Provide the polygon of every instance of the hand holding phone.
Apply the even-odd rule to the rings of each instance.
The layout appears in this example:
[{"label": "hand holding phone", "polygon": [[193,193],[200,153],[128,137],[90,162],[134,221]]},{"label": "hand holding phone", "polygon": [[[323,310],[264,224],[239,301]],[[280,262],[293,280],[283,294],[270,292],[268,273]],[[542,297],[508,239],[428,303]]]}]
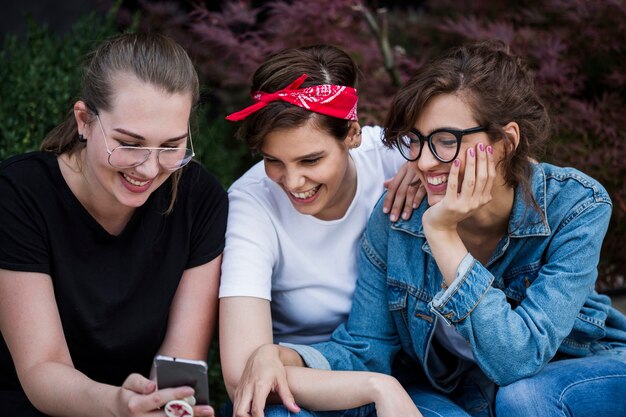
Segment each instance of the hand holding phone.
[{"label": "hand holding phone", "polygon": [[195,392],[194,396],[197,405],[209,405],[208,367],[205,361],[179,358],[161,355],[155,356],[154,363],[158,389],[173,388],[183,386],[188,386],[193,388]]}]

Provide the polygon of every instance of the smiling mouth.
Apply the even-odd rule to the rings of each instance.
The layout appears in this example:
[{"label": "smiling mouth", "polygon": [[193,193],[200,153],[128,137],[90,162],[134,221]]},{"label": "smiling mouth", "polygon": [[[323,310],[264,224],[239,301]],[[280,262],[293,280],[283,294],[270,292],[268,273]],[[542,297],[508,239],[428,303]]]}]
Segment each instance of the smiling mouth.
[{"label": "smiling mouth", "polygon": [[427,177],[426,180],[428,184],[436,186],[440,185],[444,183],[447,183],[448,179],[448,175],[443,175],[441,176],[431,177]]},{"label": "smiling mouth", "polygon": [[321,186],[322,185],[319,185],[305,192],[289,192],[293,197],[300,200],[304,200],[308,199],[312,197],[317,193]]},{"label": "smiling mouth", "polygon": [[138,187],[144,186],[150,182],[150,180],[144,181],[139,181],[132,178],[123,173],[122,174],[123,178],[128,182],[133,185],[136,186],[140,186]]}]

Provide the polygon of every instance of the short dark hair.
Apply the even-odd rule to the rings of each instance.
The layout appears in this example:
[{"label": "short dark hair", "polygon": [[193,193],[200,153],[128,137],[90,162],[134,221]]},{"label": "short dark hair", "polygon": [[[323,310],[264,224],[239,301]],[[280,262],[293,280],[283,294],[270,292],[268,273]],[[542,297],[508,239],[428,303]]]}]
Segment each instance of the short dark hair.
[{"label": "short dark hair", "polygon": [[[252,93],[259,91],[271,93],[285,88],[303,74],[309,76],[299,88],[328,84],[356,87],[358,72],[356,64],[348,54],[339,48],[328,45],[314,45],[298,48],[286,49],[274,55],[261,64],[254,74],[251,89]],[[330,134],[338,140],[344,140],[353,121],[341,119],[312,112],[282,101],[275,101],[249,116],[243,121],[236,134],[237,138],[246,142],[249,148],[256,152],[260,151],[266,135],[273,131],[300,127],[310,120],[314,122],[316,126]]]}]

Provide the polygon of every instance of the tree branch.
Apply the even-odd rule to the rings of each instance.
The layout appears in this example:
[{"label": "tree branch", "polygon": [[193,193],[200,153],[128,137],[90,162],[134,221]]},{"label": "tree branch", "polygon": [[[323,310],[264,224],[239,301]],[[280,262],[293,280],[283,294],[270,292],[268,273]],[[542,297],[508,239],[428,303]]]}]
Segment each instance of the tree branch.
[{"label": "tree branch", "polygon": [[[401,87],[402,81],[394,60],[393,54],[388,37],[388,29],[387,8],[380,8],[376,10],[377,16],[376,18],[369,9],[362,4],[355,4],[352,9],[361,13],[373,34],[376,38],[383,60],[383,64],[386,71],[390,77],[393,85],[396,87]],[[378,22],[380,19],[380,26]]]}]

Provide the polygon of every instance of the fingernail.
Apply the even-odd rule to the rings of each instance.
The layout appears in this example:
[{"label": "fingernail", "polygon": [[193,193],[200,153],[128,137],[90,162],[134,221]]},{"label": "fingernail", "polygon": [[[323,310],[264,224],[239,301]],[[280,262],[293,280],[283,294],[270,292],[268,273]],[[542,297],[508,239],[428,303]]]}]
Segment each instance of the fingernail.
[{"label": "fingernail", "polygon": [[407,217],[409,217],[407,212],[403,212],[402,214],[402,218],[405,220],[409,218]]},{"label": "fingernail", "polygon": [[479,149],[481,152],[484,151],[484,145],[482,143],[478,143],[480,144],[478,145]]},{"label": "fingernail", "polygon": [[387,214],[389,212],[389,208],[387,207],[383,207],[383,213]]},{"label": "fingernail", "polygon": [[459,167],[460,165],[460,161],[459,159],[455,159],[454,162],[454,166]]},{"label": "fingernail", "polygon": [[492,146],[488,146],[487,149],[488,153],[491,154],[493,153],[493,149]]},{"label": "fingernail", "polygon": [[300,407],[294,402],[292,405],[299,410],[300,410]]},{"label": "fingernail", "polygon": [[416,209],[420,206],[417,205],[419,204],[413,203],[412,207],[414,208],[412,209]]},{"label": "fingernail", "polygon": [[474,149],[472,148],[470,148],[469,151],[470,156],[473,157],[475,156]]},{"label": "fingernail", "polygon": [[395,222],[397,220],[397,216],[395,214],[391,214],[390,216],[390,220],[393,222]]}]

